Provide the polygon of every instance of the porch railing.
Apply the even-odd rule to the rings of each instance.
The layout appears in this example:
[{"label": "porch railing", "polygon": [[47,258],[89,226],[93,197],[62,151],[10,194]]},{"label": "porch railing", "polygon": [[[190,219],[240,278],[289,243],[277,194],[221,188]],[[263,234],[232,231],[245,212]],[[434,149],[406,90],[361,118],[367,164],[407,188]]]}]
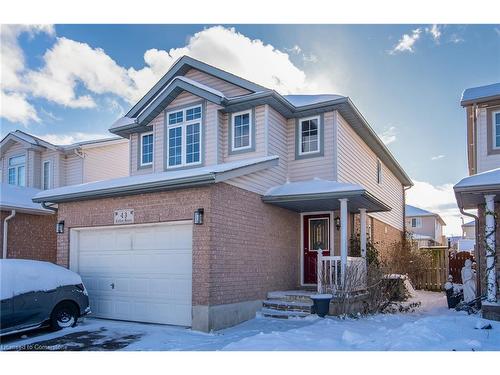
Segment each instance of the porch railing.
[{"label": "porch railing", "polygon": [[366,289],[366,259],[361,257],[347,257],[347,263],[344,271],[342,268],[342,263],[341,256],[324,256],[320,253],[318,253],[317,262],[318,260],[317,279],[317,283],[318,293],[326,293],[353,292],[364,290]]}]

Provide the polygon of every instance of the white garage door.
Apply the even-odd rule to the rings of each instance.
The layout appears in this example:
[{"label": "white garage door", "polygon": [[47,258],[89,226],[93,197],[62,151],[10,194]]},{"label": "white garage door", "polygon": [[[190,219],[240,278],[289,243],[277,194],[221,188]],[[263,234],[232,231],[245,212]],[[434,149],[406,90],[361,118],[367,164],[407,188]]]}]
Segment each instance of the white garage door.
[{"label": "white garage door", "polygon": [[192,299],[192,222],[172,222],[149,225],[129,225],[118,227],[97,227],[72,229],[70,241],[70,268],[80,274],[89,293],[92,315],[98,317],[123,320],[190,326],[192,321],[191,309]]}]

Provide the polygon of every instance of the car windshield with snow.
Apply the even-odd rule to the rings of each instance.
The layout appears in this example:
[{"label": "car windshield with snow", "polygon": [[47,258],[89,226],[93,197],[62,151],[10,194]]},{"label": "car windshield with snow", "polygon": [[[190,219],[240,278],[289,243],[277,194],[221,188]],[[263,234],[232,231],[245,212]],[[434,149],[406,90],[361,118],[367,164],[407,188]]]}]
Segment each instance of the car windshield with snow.
[{"label": "car windshield with snow", "polygon": [[76,325],[79,318],[90,313],[88,294],[79,275],[67,269],[48,262],[14,259],[0,259],[1,296],[0,335],[8,334],[38,328],[44,326],[49,326],[55,330]]}]

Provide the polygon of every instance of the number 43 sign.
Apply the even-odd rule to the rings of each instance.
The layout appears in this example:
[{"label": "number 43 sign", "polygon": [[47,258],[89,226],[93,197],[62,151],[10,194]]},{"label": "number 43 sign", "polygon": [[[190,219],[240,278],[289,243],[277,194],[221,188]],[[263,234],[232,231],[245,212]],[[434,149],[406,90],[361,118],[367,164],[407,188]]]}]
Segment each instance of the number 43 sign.
[{"label": "number 43 sign", "polygon": [[132,209],[122,209],[114,211],[114,224],[129,224],[134,223],[134,210]]}]

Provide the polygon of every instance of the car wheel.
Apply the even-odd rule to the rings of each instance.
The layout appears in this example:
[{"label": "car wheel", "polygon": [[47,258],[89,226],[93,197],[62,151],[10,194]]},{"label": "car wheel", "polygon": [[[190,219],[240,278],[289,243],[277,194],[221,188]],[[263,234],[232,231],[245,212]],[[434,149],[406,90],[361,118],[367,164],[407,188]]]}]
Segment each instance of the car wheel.
[{"label": "car wheel", "polygon": [[74,304],[70,302],[62,302],[56,306],[52,312],[51,317],[51,327],[55,330],[59,330],[64,328],[71,327],[75,326],[78,318],[78,310]]}]

